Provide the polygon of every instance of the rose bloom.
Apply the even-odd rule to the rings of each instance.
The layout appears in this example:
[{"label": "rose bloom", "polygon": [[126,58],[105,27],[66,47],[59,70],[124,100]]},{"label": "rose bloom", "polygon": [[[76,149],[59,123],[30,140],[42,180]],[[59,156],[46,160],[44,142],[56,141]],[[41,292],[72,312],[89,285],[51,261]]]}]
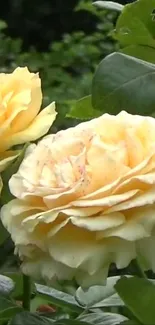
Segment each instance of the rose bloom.
[{"label": "rose bloom", "polygon": [[46,137],[36,145],[30,145],[23,161],[17,173],[11,177],[9,184],[11,192],[16,198],[3,207],[1,213],[2,222],[11,235],[22,261],[22,268],[23,272],[36,278],[43,278],[48,281],[76,279],[78,283],[84,287],[91,285],[103,283],[106,277],[111,263],[116,263],[117,268],[125,268],[131,260],[137,257],[149,268],[155,270],[155,257],[154,253],[155,239],[155,119],[150,117],[134,116],[122,111],[117,117],[106,114],[96,119],[82,123],[75,127]]},{"label": "rose bloom", "polygon": [[13,73],[6,74],[4,73],[0,73],[0,172],[5,169],[10,162],[16,157],[19,152],[15,151],[8,151],[8,149],[15,145],[25,143],[29,141],[33,141],[39,138],[47,133],[54,120],[56,116],[55,108],[55,104],[53,103],[47,107],[38,114],[41,106],[42,100],[41,81],[38,74],[30,73],[27,68],[16,68]]}]

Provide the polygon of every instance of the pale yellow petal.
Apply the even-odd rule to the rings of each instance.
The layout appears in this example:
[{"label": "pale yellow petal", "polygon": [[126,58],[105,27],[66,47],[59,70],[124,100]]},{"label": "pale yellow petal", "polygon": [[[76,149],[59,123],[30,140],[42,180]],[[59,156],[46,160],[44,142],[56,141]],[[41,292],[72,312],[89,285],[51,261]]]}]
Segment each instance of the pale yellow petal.
[{"label": "pale yellow petal", "polygon": [[[11,127],[12,131],[12,133],[16,133],[26,129],[29,125],[34,119],[37,115],[40,109],[42,101],[41,81],[38,75],[39,74],[34,74],[34,75],[31,80],[31,87],[30,98],[28,103],[27,101],[27,108],[25,111],[21,111],[16,117],[13,122]],[[25,102],[29,97],[27,96],[26,95],[24,91],[23,91],[13,98],[13,100],[17,102],[17,103],[22,101]],[[19,98],[20,95],[23,98]]]},{"label": "pale yellow petal", "polygon": [[147,191],[150,187],[150,185],[154,185],[155,183],[155,172],[151,172],[153,173],[148,173],[144,175],[140,175],[134,176],[127,180],[123,182],[119,185],[118,186],[113,192],[113,194],[116,194],[123,193],[132,189],[138,189],[142,191]]},{"label": "pale yellow petal", "polygon": [[3,186],[3,183],[1,177],[0,175],[0,194]]},{"label": "pale yellow petal", "polygon": [[110,255],[111,261],[111,262],[115,263],[117,268],[119,269],[127,267],[133,259],[135,259],[137,254],[136,249],[135,243],[134,241],[130,241],[115,237],[111,237],[113,238],[109,238],[109,240],[107,243],[107,249]]},{"label": "pale yellow petal", "polygon": [[111,193],[115,193],[116,190],[117,192],[117,187],[119,190],[119,185],[121,188],[126,181],[134,179],[134,177],[137,177],[137,175],[143,175],[152,172],[155,168],[155,155],[154,150],[145,160],[134,168],[132,169],[126,174],[121,177],[120,177],[115,181],[89,194],[84,196],[82,199],[85,200],[90,199],[90,200],[95,198],[96,199],[111,195]]},{"label": "pale yellow petal", "polygon": [[133,168],[138,165],[143,161],[144,157],[144,149],[143,145],[141,141],[136,135],[136,130],[132,129],[134,128],[129,128],[126,130],[126,134],[125,138],[128,155],[128,163],[131,168]]},{"label": "pale yellow petal", "polygon": [[36,258],[34,259],[25,259],[23,263],[22,264],[22,269],[23,273],[24,273],[31,276],[35,279],[39,279],[43,278],[47,281],[51,281],[48,283],[52,285],[52,280],[54,280],[53,285],[57,279],[61,281],[62,280],[70,280],[74,277],[75,273],[75,270],[70,268],[63,264],[55,261],[49,256],[44,253],[43,255],[41,251],[36,254]]},{"label": "pale yellow petal", "polygon": [[139,194],[138,194],[138,190],[137,193],[138,195],[136,195],[133,198],[121,203],[117,202],[119,203],[114,207],[109,208],[107,211],[109,213],[116,211],[120,211],[127,210],[132,208],[139,207],[147,205],[151,205],[155,203],[155,185],[153,185],[150,189],[145,192],[139,191]]},{"label": "pale yellow petal", "polygon": [[3,151],[8,149],[5,144],[5,141],[9,141],[5,138],[7,137],[10,137],[12,135],[11,124],[18,114],[22,111],[27,109],[27,106],[23,106],[25,105],[21,106],[17,106],[13,111],[12,114],[9,115],[8,118],[1,122],[0,127],[0,139],[2,142],[0,147],[0,151]]},{"label": "pale yellow petal", "polygon": [[13,134],[11,134],[10,138],[9,136],[4,139],[3,144],[3,151],[5,147],[5,150],[12,146],[19,144],[22,144],[27,142],[34,141],[46,134],[52,125],[56,117],[55,105],[54,101],[53,103],[44,109],[25,130],[23,130],[20,132]]},{"label": "pale yellow petal", "polygon": [[76,207],[71,208],[65,207],[67,208],[60,207],[61,212],[66,215],[69,216],[77,217],[81,218],[95,215],[102,211],[102,207],[87,207],[89,208],[85,207],[75,208]]},{"label": "pale yellow petal", "polygon": [[125,239],[130,241],[134,241],[151,236],[153,230],[155,226],[155,205],[146,206],[147,207],[141,207],[137,209],[129,210],[127,213],[126,223],[122,224],[123,225],[118,225],[118,227],[101,232],[98,233],[98,238],[113,237],[117,237]]},{"label": "pale yellow petal", "polygon": [[91,287],[92,286],[96,285],[96,283],[101,286],[105,285],[108,274],[109,266],[109,264],[108,263],[105,267],[101,268],[98,270],[93,274],[89,274],[83,271],[79,271],[75,277],[78,284],[82,286],[82,288],[86,288],[86,289]]},{"label": "pale yellow petal", "polygon": [[142,238],[148,237],[150,236],[149,232],[147,232],[143,225],[136,223],[129,222],[121,226],[118,226],[118,228],[114,228],[106,231],[103,233],[98,233],[98,239],[109,237],[116,237],[124,239],[129,241],[133,241],[138,240]]},{"label": "pale yellow petal", "polygon": [[72,217],[70,218],[72,223],[78,227],[84,228],[89,230],[92,231],[100,231],[108,229],[119,226],[125,223],[126,220],[124,215],[122,213],[118,212],[115,213],[107,215],[106,214],[93,217],[82,218]]},{"label": "pale yellow petal", "polygon": [[119,203],[125,201],[124,205],[125,203],[129,201],[127,200],[131,198],[133,199],[139,192],[139,190],[131,190],[131,191],[118,195],[113,195],[105,197],[98,199],[86,200],[83,199],[75,201],[72,202],[72,206],[79,207],[99,207],[108,208],[112,206],[114,206]]},{"label": "pale yellow petal", "polygon": [[149,269],[153,270],[154,273],[155,271],[155,253],[154,255],[155,240],[154,231],[151,237],[147,238],[143,238],[140,240],[136,242],[136,245],[138,257],[142,263],[142,266],[143,264],[145,270],[149,270]]},{"label": "pale yellow petal", "polygon": [[[26,204],[21,205],[23,204],[16,199],[11,201],[7,204],[2,207],[1,212],[1,219],[3,224],[6,228],[11,234],[11,236],[16,245],[27,245],[30,243],[36,245],[37,245],[43,249],[44,249],[44,243],[43,243],[41,238],[37,232],[36,236],[32,235],[31,231],[39,222],[37,219],[43,211],[40,211],[40,207],[30,206],[29,208]],[[33,220],[30,220],[30,224],[28,230],[25,226],[24,223],[23,223],[25,219],[29,217],[31,215],[35,216]],[[19,214],[14,215],[18,210]],[[19,208],[17,208],[18,202],[19,204]]]}]

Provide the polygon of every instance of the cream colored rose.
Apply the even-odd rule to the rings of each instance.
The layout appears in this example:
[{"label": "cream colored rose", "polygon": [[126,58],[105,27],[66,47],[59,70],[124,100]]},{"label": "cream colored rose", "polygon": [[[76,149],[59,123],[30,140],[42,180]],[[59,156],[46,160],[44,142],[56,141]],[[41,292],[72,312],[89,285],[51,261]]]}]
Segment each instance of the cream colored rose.
[{"label": "cream colored rose", "polygon": [[73,128],[46,137],[37,145],[31,145],[28,149],[25,157],[17,173],[13,175],[9,183],[11,192],[16,198],[2,208],[1,214],[2,222],[10,233],[23,262],[22,268],[25,273],[37,277],[42,277],[49,280],[57,279],[61,280],[75,278],[80,285],[85,286],[102,283],[106,278],[110,263],[115,262],[118,268],[126,267],[133,258],[142,257],[155,272],[155,257],[153,248],[155,244],[155,119],[149,117],[133,116],[125,112],[122,112],[116,116],[104,115],[91,121],[80,124]]},{"label": "cream colored rose", "polygon": [[54,120],[56,116],[55,108],[55,104],[53,103],[47,107],[38,114],[41,106],[42,100],[41,81],[38,74],[30,73],[27,68],[18,68],[12,73],[8,74],[0,73],[0,173],[17,154],[17,152],[9,151],[5,151],[13,146],[18,144],[22,144],[29,141],[33,141],[39,138],[47,133]]}]

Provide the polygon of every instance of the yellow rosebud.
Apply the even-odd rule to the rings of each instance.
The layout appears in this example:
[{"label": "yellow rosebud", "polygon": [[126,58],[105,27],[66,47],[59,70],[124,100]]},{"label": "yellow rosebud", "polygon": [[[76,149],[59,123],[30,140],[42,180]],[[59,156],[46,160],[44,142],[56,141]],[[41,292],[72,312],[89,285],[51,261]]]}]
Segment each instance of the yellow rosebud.
[{"label": "yellow rosebud", "polygon": [[13,146],[18,144],[22,144],[29,141],[33,141],[39,138],[47,133],[52,124],[56,117],[55,106],[54,102],[38,114],[41,107],[42,100],[41,81],[38,74],[30,73],[26,67],[24,68],[17,68],[13,73],[7,74],[1,73],[0,76],[0,171],[6,167],[8,163],[9,159],[12,160],[17,153],[7,151],[7,160],[4,154],[4,152]]}]

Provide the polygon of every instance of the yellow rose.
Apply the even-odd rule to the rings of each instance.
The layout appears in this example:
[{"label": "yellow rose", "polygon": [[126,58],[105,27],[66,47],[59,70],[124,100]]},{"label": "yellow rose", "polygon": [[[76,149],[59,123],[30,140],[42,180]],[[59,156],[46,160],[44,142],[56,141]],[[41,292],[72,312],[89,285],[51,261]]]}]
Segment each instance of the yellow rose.
[{"label": "yellow rose", "polygon": [[56,116],[55,108],[55,104],[53,103],[47,107],[38,114],[42,102],[41,81],[38,74],[30,73],[27,68],[18,68],[12,73],[8,74],[0,73],[0,172],[8,165],[9,161],[13,159],[17,154],[17,152],[10,151],[4,152],[13,146],[18,144],[22,144],[29,141],[33,141],[39,138],[47,133],[54,120]]},{"label": "yellow rose", "polygon": [[74,278],[83,286],[102,283],[106,278],[110,263],[115,262],[118,268],[125,268],[136,256],[141,256],[148,262],[148,266],[155,271],[155,257],[154,253],[155,237],[155,119],[150,117],[133,116],[125,112],[122,112],[116,116],[104,115],[91,121],[82,123],[75,127],[46,137],[36,145],[30,145],[17,174],[13,175],[9,184],[11,192],[16,198],[2,208],[1,214],[2,222],[11,234],[16,246],[16,250],[23,261],[22,268],[25,273],[37,277],[42,277],[49,280],[57,279],[61,280]]}]

